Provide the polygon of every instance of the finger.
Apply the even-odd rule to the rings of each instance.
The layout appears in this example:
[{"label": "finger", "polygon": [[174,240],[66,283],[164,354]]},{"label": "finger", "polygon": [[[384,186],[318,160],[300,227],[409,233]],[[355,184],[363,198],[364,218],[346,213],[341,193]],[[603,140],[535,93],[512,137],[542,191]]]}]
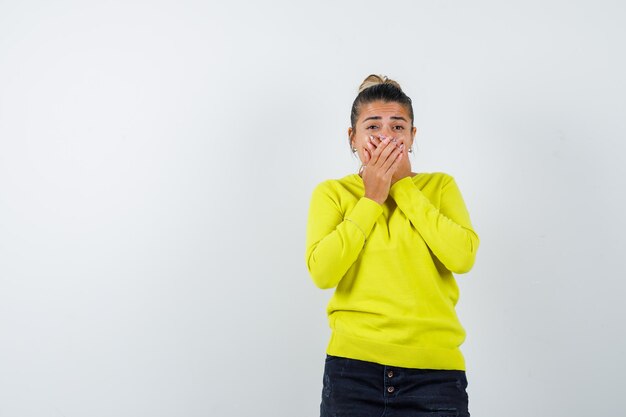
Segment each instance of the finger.
[{"label": "finger", "polygon": [[395,147],[382,164],[381,169],[385,172],[386,172],[391,168],[393,164],[397,163],[398,159],[398,155],[402,155],[402,151],[398,148],[400,147]]},{"label": "finger", "polygon": [[403,161],[406,157],[400,153],[398,155],[393,157],[393,161],[389,167],[384,171],[384,176],[387,177],[387,176],[391,178],[400,168],[403,162]]},{"label": "finger", "polygon": [[369,135],[367,140],[366,143],[368,145],[372,145],[371,149],[376,149],[377,145],[378,146],[376,142],[374,141],[374,137],[371,135]]},{"label": "finger", "polygon": [[379,152],[378,149],[375,144],[371,141],[367,141],[366,146],[366,147],[369,152],[370,160],[370,164],[374,164],[377,160],[378,156],[382,150],[382,148]]},{"label": "finger", "polygon": [[406,157],[406,151],[405,147],[403,143],[401,143],[398,145],[398,149],[402,152],[401,153],[405,154]]},{"label": "finger", "polygon": [[406,159],[406,157],[405,155],[401,150],[396,159],[392,164],[390,168],[390,169],[394,170],[398,169],[403,162],[404,159]]},{"label": "finger", "polygon": [[[372,151],[372,160],[371,164],[378,164],[382,155],[388,147],[389,141],[388,139],[384,139],[376,148],[373,144],[369,146]],[[382,160],[381,162],[382,162],[386,159],[386,155]]]},{"label": "finger", "polygon": [[368,164],[371,159],[371,155],[369,150],[367,149],[363,149],[363,163],[364,165]]},{"label": "finger", "polygon": [[388,171],[387,172],[391,175],[393,175],[400,167],[404,159],[407,158],[402,154],[404,153],[399,153],[396,159],[392,164]]},{"label": "finger", "polygon": [[[387,142],[384,148],[381,153],[380,153],[376,163],[377,165],[382,166],[387,162],[387,160],[390,156],[391,155],[398,150],[398,148],[395,144],[388,142],[387,143],[388,139],[384,139],[383,143]],[[380,149],[379,147],[377,150]],[[394,160],[390,161],[391,162]]]},{"label": "finger", "polygon": [[366,144],[366,148],[364,148],[364,152],[367,151],[369,159],[368,162],[372,160],[375,152],[376,150],[376,148],[372,143],[368,142]]}]

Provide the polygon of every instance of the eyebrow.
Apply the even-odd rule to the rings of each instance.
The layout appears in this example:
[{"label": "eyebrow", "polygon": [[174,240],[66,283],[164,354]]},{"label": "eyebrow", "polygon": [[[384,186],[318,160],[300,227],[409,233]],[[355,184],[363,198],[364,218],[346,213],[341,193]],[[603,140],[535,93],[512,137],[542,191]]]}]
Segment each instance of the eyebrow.
[{"label": "eyebrow", "polygon": [[[369,120],[380,120],[383,118],[380,116],[372,116],[363,120],[363,122],[365,122]],[[407,122],[407,121],[404,117],[398,116],[391,116],[390,119],[395,120],[401,120]]]}]

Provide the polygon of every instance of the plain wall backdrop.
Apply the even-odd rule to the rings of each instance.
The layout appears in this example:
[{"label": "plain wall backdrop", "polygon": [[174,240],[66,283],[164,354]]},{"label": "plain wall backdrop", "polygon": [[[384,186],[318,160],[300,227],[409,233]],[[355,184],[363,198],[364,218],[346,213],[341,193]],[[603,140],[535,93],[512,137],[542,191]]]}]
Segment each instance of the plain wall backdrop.
[{"label": "plain wall backdrop", "polygon": [[0,1],[0,417],[163,417],[238,416],[315,417],[319,412],[324,354],[329,335],[324,308],[332,292],[315,288],[304,263],[305,228],[310,194],[318,182],[356,172],[359,163],[350,153],[347,139],[350,105],[364,76],[379,72],[397,80],[414,102],[418,132],[414,171],[445,171],[456,178],[482,242],[473,271],[457,277],[462,292],[457,311],[469,335],[465,343],[471,414],[478,417],[581,416],[619,415],[623,405],[626,342],[623,319],[625,239],[624,164],[626,116],[626,6],[620,1],[315,1],[37,1]]}]

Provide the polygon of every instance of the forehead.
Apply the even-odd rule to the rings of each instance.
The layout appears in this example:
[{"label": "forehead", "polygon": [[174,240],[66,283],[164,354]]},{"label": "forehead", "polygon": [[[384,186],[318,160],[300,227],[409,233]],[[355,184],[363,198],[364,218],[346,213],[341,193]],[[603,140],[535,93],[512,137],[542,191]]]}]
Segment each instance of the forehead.
[{"label": "forehead", "polygon": [[396,102],[373,101],[373,102],[362,105],[359,116],[359,120],[374,116],[379,116],[383,118],[388,118],[394,116],[398,116],[403,117],[407,120],[411,119],[405,106]]}]

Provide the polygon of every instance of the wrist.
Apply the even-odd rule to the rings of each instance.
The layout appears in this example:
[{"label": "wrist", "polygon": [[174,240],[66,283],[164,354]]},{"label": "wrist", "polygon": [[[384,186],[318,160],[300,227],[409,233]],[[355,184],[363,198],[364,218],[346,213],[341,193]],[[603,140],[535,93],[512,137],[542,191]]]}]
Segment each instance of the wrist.
[{"label": "wrist", "polygon": [[383,205],[386,199],[386,197],[373,195],[366,193],[365,193],[364,197],[369,199],[375,202],[380,205]]}]

